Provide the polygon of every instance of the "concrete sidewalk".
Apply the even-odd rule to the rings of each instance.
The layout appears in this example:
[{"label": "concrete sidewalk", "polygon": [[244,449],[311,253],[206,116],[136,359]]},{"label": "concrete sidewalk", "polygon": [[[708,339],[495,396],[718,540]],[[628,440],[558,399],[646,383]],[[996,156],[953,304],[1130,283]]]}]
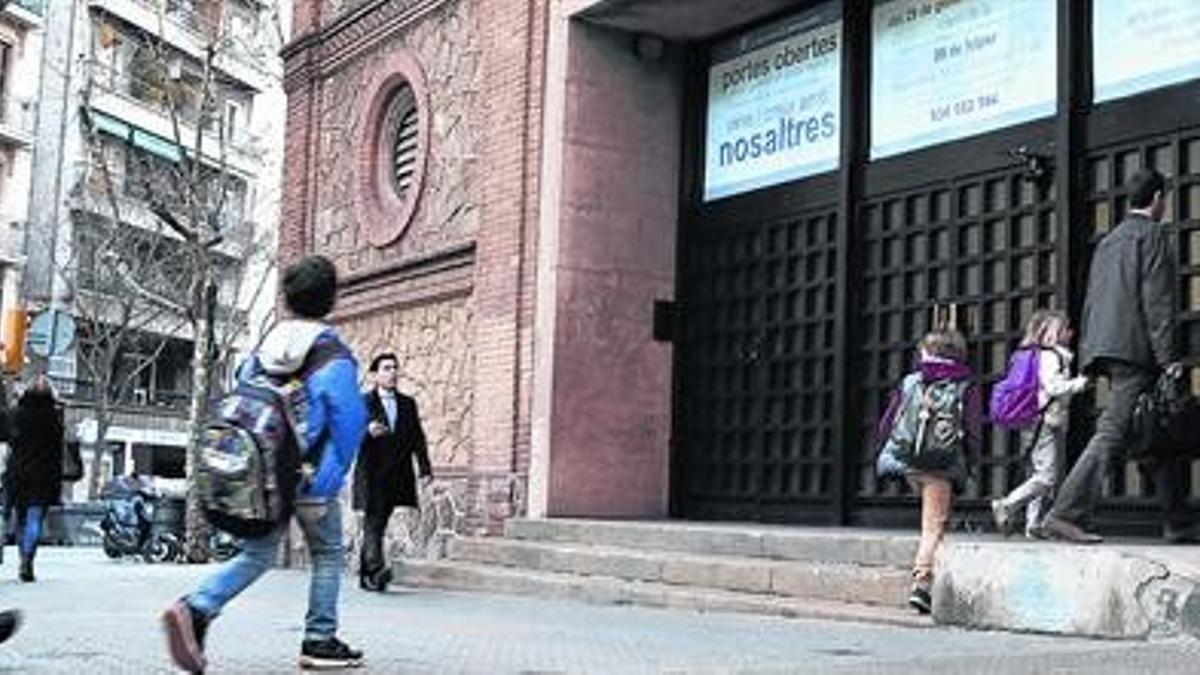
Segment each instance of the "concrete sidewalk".
[{"label": "concrete sidewalk", "polygon": [[[1151,673],[1166,675],[1195,673],[1200,654],[1196,641],[1176,639],[1137,643],[1061,638],[941,628],[915,628],[719,613],[589,605],[571,602],[431,590],[401,590],[383,595],[363,592],[348,583],[343,586],[341,637],[366,651],[366,673],[477,673],[491,675],[513,673],[781,673],[814,674],[873,673],[882,675]],[[171,673],[157,619],[165,604],[193,587],[212,567],[111,562],[96,549],[45,549],[39,554],[38,583],[17,584],[12,564],[0,565],[0,605],[22,607],[29,621],[20,633],[0,647],[0,673]],[[296,673],[296,659],[306,601],[307,574],[296,570],[275,570],[231,604],[213,626],[209,639],[210,673]]]}]

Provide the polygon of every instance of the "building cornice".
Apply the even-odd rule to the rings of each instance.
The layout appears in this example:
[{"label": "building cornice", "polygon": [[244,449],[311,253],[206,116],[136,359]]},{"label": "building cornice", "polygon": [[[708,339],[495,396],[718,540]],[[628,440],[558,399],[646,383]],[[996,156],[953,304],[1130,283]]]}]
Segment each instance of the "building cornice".
[{"label": "building cornice", "polygon": [[350,61],[375,48],[377,44],[399,29],[415,21],[429,12],[448,2],[448,0],[372,0],[339,16],[324,28],[298,36],[282,48],[281,55],[285,62],[285,91],[292,91],[299,85],[320,75],[326,75],[340,68]]}]

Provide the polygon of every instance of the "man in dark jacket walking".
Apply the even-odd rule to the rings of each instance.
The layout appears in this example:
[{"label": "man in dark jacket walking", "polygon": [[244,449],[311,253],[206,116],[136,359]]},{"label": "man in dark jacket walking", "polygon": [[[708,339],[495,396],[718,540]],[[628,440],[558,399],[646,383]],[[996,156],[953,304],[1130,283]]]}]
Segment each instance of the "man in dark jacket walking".
[{"label": "man in dark jacket walking", "polygon": [[373,376],[375,387],[363,396],[370,420],[355,470],[354,508],[364,510],[364,530],[360,561],[360,586],[366,590],[385,591],[391,577],[383,551],[383,541],[387,525],[396,506],[418,508],[417,481],[413,471],[413,459],[417,462],[422,482],[432,480],[432,470],[415,400],[396,390],[398,359],[394,353],[382,353],[374,358],[369,369]]},{"label": "man in dark jacket walking", "polygon": [[[1085,373],[1108,376],[1111,387],[1110,399],[1096,423],[1096,431],[1064,481],[1043,530],[1050,536],[1078,543],[1099,543],[1103,538],[1083,529],[1101,494],[1110,461],[1128,439],[1135,403],[1139,394],[1151,386],[1160,370],[1180,368],[1175,340],[1175,299],[1176,271],[1175,252],[1160,222],[1165,209],[1165,181],[1160,172],[1142,169],[1128,183],[1129,212],[1126,218],[1097,245],[1092,261],[1081,325],[1080,365]],[[1182,495],[1176,465],[1164,461],[1158,472],[1158,487],[1168,514],[1166,536],[1171,539],[1180,537]]]}]

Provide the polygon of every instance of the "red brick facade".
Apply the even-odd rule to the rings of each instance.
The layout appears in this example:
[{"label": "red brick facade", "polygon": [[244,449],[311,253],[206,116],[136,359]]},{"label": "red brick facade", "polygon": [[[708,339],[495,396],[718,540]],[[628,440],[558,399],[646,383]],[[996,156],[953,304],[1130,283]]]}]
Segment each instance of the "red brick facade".
[{"label": "red brick facade", "polygon": [[[383,349],[401,353],[402,386],[413,393],[421,407],[439,476],[449,483],[467,509],[466,529],[495,531],[503,519],[523,509],[528,464],[535,236],[537,224],[541,82],[545,3],[527,0],[500,3],[480,0],[296,0],[294,39],[285,51],[288,106],[284,213],[280,257],[284,261],[314,251],[334,258],[345,281],[335,320],[362,360]],[[422,98],[424,170],[417,200],[365,203],[363,185],[379,168],[381,148],[369,147],[377,134],[381,88],[395,72],[403,72]],[[372,236],[372,231],[390,231],[399,236]]]},{"label": "red brick facade", "polygon": [[[510,0],[297,0],[297,36],[285,52],[289,101],[285,220],[281,259],[316,251],[334,258],[345,280],[334,319],[362,358],[386,349],[400,353],[401,386],[417,398],[432,446],[435,471],[467,511],[463,530],[497,532],[504,519],[518,514],[664,517],[667,513],[671,350],[651,337],[653,301],[672,297],[683,59],[644,61],[630,47],[630,35],[570,18],[589,1]],[[423,183],[409,221],[406,204],[362,203],[363,187],[381,168],[387,151],[371,147],[381,82],[405,69],[420,73],[428,128]],[[401,231],[398,238],[372,237],[373,228]]]}]

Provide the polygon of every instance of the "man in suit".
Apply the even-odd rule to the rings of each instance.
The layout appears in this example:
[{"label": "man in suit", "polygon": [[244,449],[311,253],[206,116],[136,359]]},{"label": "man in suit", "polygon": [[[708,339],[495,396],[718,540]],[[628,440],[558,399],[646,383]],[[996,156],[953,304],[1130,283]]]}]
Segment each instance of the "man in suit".
[{"label": "man in suit", "polygon": [[[1137,395],[1151,387],[1162,370],[1182,371],[1175,337],[1176,287],[1176,255],[1161,221],[1165,210],[1165,179],[1159,172],[1148,168],[1135,174],[1128,183],[1129,212],[1126,218],[1097,245],[1092,261],[1083,312],[1080,363],[1084,372],[1108,377],[1112,393],[1096,424],[1095,433],[1065,479],[1043,529],[1051,537],[1078,543],[1099,543],[1102,537],[1084,529],[1099,499],[1112,457],[1119,456],[1129,437]],[[1165,538],[1173,542],[1194,538],[1177,463],[1168,461],[1158,467],[1158,489],[1166,514]]]},{"label": "man in suit", "polygon": [[364,531],[360,562],[360,586],[367,590],[384,591],[392,577],[383,552],[383,541],[389,519],[396,506],[418,508],[417,478],[414,474],[413,459],[417,463],[422,483],[427,484],[433,479],[425,436],[420,423],[417,406],[414,400],[396,390],[398,359],[394,353],[383,353],[374,357],[369,368],[375,387],[364,395],[370,421],[361,448],[355,475],[354,508],[364,510]]}]

